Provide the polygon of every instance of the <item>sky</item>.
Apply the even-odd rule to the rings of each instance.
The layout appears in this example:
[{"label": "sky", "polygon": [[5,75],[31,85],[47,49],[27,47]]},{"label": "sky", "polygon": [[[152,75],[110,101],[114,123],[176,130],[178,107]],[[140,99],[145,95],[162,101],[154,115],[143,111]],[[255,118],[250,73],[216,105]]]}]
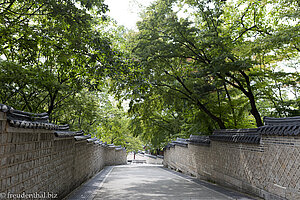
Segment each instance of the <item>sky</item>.
[{"label": "sky", "polygon": [[149,4],[155,0],[105,0],[105,2],[109,7],[110,11],[108,15],[115,19],[118,23],[120,25],[124,25],[126,28],[131,29],[136,29],[136,23],[139,19],[139,15],[138,13],[145,7],[149,5],[151,5]]},{"label": "sky", "polygon": [[[105,0],[105,2],[109,7],[110,11],[107,14],[117,21],[119,25],[124,25],[126,28],[135,30],[136,28],[136,22],[139,21],[139,12],[140,12],[146,7],[150,5],[154,0]],[[122,105],[124,110],[128,110],[129,108],[129,100],[125,101],[123,101]],[[116,103],[113,99],[113,97],[109,97],[111,102]]]}]

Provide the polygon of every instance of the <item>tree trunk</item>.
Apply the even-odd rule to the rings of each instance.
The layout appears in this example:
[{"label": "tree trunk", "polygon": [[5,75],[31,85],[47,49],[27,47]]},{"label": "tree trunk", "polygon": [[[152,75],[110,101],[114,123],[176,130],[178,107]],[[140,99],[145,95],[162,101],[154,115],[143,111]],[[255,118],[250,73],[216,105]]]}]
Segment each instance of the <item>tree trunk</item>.
[{"label": "tree trunk", "polygon": [[[220,129],[226,129],[224,122],[220,118],[216,116],[211,112],[196,98],[196,99],[192,97],[193,93],[185,84],[183,80],[178,76],[175,77],[176,79],[183,87],[188,93],[191,96],[187,96],[191,99],[194,99],[192,100],[197,102],[196,103],[200,109],[201,110],[207,114],[210,118],[218,124]],[[165,72],[168,74],[170,73]]]},{"label": "tree trunk", "polygon": [[48,113],[50,122],[52,121],[51,115],[54,109],[55,105],[55,101],[57,96],[58,90],[56,90],[52,96],[51,92],[49,92],[50,100],[47,113]]},{"label": "tree trunk", "polygon": [[248,96],[250,103],[251,107],[251,111],[250,111],[251,113],[254,117],[255,118],[257,127],[263,126],[263,123],[259,112],[256,106],[255,100],[254,96],[252,92],[250,92],[249,91]]},{"label": "tree trunk", "polygon": [[257,127],[263,126],[263,123],[259,112],[256,105],[255,98],[253,94],[250,82],[250,78],[249,77],[244,71],[240,70],[240,72],[245,79],[246,81],[248,92],[244,93],[248,98],[250,102],[251,108],[251,113],[254,117],[255,118]]},{"label": "tree trunk", "polygon": [[226,129],[226,127],[224,123],[221,119],[221,118],[218,117],[213,114],[200,102],[198,101],[200,100],[197,100],[197,104],[201,110],[207,114],[211,119],[217,123],[220,129]]}]

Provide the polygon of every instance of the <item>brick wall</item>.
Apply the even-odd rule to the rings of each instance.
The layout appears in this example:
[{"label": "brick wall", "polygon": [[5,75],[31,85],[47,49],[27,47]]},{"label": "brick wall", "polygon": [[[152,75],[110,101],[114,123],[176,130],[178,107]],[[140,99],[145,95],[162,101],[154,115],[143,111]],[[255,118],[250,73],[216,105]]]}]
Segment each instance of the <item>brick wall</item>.
[{"label": "brick wall", "polygon": [[[0,193],[20,194],[24,193],[29,194],[46,192],[57,194],[59,199],[63,197],[101,170],[105,165],[126,164],[126,153],[123,148],[106,145],[97,140],[89,142],[85,139],[81,139],[75,140],[74,135],[79,135],[81,134],[65,130],[60,138],[54,135],[56,129],[48,130],[55,126],[46,123],[48,128],[29,128],[33,122],[24,120],[24,124],[19,126],[23,126],[23,128],[11,126],[14,122],[8,120],[9,112],[15,112],[0,109],[0,186]],[[34,123],[39,124],[39,121]]]},{"label": "brick wall", "polygon": [[[295,128],[291,128],[287,125],[281,125],[280,132],[272,130],[273,126],[268,125],[271,133],[267,130],[263,133],[259,132],[267,127],[257,128],[257,135],[260,139],[259,142],[250,142],[243,139],[237,141],[233,130],[230,130],[230,134],[221,136],[215,133],[211,138],[210,145],[201,145],[201,143],[189,143],[185,146],[174,143],[166,148],[164,153],[164,166],[190,174],[202,179],[208,180],[254,195],[267,199],[300,199],[300,129],[298,120],[296,124],[292,125]],[[228,141],[229,136],[233,138],[232,141]],[[295,131],[291,133],[284,130],[291,130]],[[234,131],[239,133],[239,130]]]},{"label": "brick wall", "polygon": [[[158,156],[147,154],[138,153],[136,154],[135,155],[135,160],[143,160],[148,164],[162,165],[163,159],[163,157],[162,156]],[[134,161],[134,155],[132,152],[131,154],[127,156],[127,159],[132,161],[133,159]]]}]

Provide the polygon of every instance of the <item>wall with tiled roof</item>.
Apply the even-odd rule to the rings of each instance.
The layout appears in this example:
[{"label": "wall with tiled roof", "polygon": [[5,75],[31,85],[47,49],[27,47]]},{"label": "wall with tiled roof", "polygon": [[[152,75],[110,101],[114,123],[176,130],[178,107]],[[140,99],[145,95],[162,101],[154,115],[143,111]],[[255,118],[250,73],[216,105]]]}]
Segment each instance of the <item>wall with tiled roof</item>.
[{"label": "wall with tiled roof", "polygon": [[274,118],[264,117],[265,126],[254,129],[218,130],[210,136],[193,135],[188,139],[177,139],[166,146],[164,154],[164,165],[175,170],[195,176],[198,178],[209,180],[238,190],[270,200],[277,199],[300,199],[300,117],[282,118],[278,119]]},{"label": "wall with tiled roof", "polygon": [[76,132],[70,131],[68,125],[57,125],[49,123],[47,113],[38,114],[25,112],[16,110],[6,105],[0,104],[0,194],[19,194],[24,193],[29,194],[40,193],[44,193],[56,195],[60,199],[101,170],[105,165],[126,164],[126,152],[124,148],[106,144],[95,138],[91,138],[91,135],[86,135],[81,131]]}]

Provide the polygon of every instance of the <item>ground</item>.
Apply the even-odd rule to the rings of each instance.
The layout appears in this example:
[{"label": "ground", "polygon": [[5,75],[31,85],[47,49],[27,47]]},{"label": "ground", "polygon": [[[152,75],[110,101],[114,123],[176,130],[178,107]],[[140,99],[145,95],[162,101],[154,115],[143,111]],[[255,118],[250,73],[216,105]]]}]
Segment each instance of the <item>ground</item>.
[{"label": "ground", "polygon": [[104,200],[127,200],[153,200],[157,199],[162,200],[166,199],[177,200],[184,200],[188,199],[199,200],[231,200],[229,199],[249,200],[254,198],[252,198],[234,191],[231,191],[207,182],[201,181],[196,179],[162,167],[161,165],[137,164],[130,164],[132,165],[113,166],[107,167],[92,179],[83,185],[66,198],[69,200],[83,199]]}]

